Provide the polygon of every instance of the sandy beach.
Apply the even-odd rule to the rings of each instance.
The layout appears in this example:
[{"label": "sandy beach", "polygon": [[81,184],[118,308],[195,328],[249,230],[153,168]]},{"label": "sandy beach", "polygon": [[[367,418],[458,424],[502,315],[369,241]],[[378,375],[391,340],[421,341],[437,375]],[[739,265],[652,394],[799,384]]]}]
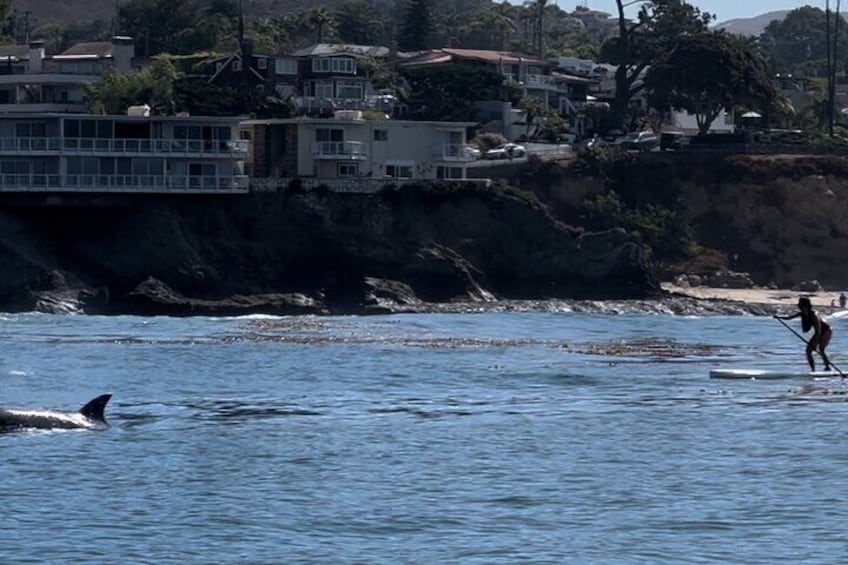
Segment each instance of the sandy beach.
[{"label": "sandy beach", "polygon": [[840,310],[838,304],[839,292],[831,291],[823,291],[815,293],[802,292],[789,289],[771,289],[765,288],[743,289],[714,288],[710,287],[684,287],[675,285],[671,283],[662,283],[663,290],[676,294],[702,300],[723,300],[754,304],[768,305],[774,307],[785,305],[788,310],[794,310],[799,297],[808,295],[814,307],[824,310]]}]

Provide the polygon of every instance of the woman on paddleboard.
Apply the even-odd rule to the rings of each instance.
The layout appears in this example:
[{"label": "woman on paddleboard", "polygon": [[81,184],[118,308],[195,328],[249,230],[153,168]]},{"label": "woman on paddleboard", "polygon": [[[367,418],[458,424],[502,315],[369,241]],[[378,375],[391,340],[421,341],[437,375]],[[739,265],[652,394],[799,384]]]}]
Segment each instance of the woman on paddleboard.
[{"label": "woman on paddleboard", "polygon": [[811,300],[807,297],[800,297],[798,301],[799,312],[789,316],[775,316],[777,319],[788,320],[800,317],[802,325],[802,331],[805,333],[812,329],[814,335],[807,341],[806,352],[806,357],[811,370],[815,372],[815,362],[813,356],[813,351],[818,351],[825,363],[824,370],[829,372],[830,368],[830,362],[825,352],[825,349],[831,340],[832,334],[831,328],[824,318],[815,312],[812,307]]}]

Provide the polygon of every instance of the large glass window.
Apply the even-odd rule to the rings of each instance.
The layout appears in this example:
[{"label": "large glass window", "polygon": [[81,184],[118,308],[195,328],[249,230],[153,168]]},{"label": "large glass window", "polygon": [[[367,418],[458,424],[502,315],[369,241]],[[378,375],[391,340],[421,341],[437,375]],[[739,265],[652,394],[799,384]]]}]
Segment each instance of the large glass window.
[{"label": "large glass window", "polygon": [[344,132],[342,129],[338,129],[318,128],[316,131],[316,140],[319,142],[340,142],[344,141]]},{"label": "large glass window", "polygon": [[333,86],[332,82],[315,82],[315,96],[319,98],[334,98],[334,93]]},{"label": "large glass window", "polygon": [[24,122],[16,124],[16,136],[20,138],[37,137],[45,137],[46,134],[45,129],[45,124],[36,122]]},{"label": "large glass window", "polygon": [[358,175],[358,164],[354,163],[342,163],[338,165],[338,176],[342,178],[346,178],[355,177]]},{"label": "large glass window", "polygon": [[279,58],[275,60],[275,70],[276,74],[285,75],[298,75],[297,61],[292,59],[279,59]]},{"label": "large glass window", "polygon": [[338,98],[357,99],[363,99],[363,86],[361,82],[355,81],[338,81]]}]

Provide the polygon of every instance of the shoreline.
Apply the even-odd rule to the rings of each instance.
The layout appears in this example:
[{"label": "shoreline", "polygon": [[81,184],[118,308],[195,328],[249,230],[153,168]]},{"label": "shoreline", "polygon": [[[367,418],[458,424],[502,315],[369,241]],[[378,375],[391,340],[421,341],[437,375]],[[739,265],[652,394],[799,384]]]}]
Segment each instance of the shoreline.
[{"label": "shoreline", "polygon": [[683,296],[698,300],[716,300],[736,302],[752,305],[761,305],[775,307],[785,306],[795,309],[799,297],[804,296],[809,297],[814,307],[824,311],[831,311],[846,310],[838,306],[839,291],[804,292],[790,289],[775,289],[765,288],[737,289],[706,287],[684,287],[675,285],[671,283],[661,283],[661,287],[664,292],[679,296]]},{"label": "shoreline", "polygon": [[284,316],[309,315],[327,316],[429,313],[538,312],[567,312],[593,314],[660,314],[685,316],[734,315],[762,316],[787,315],[797,312],[797,297],[809,296],[816,310],[825,315],[848,316],[848,310],[836,305],[840,293],[834,291],[809,293],[786,289],[755,288],[751,289],[735,289],[708,287],[684,287],[662,282],[660,295],[639,299],[614,299],[598,300],[554,298],[546,299],[514,299],[474,301],[428,302],[421,301],[401,303],[388,299],[379,299],[373,303],[335,308],[301,295],[281,295],[272,300],[266,295],[242,296],[237,300],[201,301],[184,298],[180,301],[155,301],[112,309],[84,304],[80,292],[70,291],[40,293],[31,310],[15,310],[7,313],[27,311],[55,314],[160,316],[183,317],[201,316],[224,317],[257,314]]}]

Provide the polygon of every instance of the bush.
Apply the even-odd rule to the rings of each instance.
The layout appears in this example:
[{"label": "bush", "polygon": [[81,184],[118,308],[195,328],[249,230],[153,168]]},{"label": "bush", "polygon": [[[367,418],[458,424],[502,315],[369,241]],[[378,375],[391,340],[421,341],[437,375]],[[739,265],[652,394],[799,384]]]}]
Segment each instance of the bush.
[{"label": "bush", "polygon": [[507,143],[507,139],[502,134],[493,132],[479,134],[470,142],[477,146],[482,151],[486,151],[504,144]]}]

